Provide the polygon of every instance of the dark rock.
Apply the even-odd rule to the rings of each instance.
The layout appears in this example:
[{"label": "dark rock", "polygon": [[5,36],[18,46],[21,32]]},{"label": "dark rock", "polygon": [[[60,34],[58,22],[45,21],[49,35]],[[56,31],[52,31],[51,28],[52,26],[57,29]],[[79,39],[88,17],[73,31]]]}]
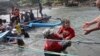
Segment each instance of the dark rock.
[{"label": "dark rock", "polygon": [[72,2],[74,1],[70,2],[69,2],[64,5],[70,7],[77,6],[80,4],[77,2]]},{"label": "dark rock", "polygon": [[5,14],[9,13],[8,12],[8,9],[11,8],[11,7],[16,5],[16,4],[9,0],[10,1],[0,1],[0,15]]},{"label": "dark rock", "polygon": [[7,10],[2,8],[0,8],[0,15],[5,14],[7,14]]}]

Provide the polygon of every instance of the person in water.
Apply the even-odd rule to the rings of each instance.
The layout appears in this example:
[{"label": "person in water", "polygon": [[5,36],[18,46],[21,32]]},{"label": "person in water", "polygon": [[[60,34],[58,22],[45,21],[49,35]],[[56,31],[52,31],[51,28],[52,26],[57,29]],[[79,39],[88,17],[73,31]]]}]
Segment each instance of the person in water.
[{"label": "person in water", "polygon": [[20,47],[25,45],[25,44],[22,38],[19,34],[17,30],[14,28],[13,28],[11,32],[11,35],[9,39],[8,37],[8,42],[12,44],[16,44]]},{"label": "person in water", "polygon": [[24,14],[22,13],[20,13],[20,23],[23,24],[24,22]]},{"label": "person in water", "polygon": [[[94,19],[88,22],[84,23],[83,28],[85,32],[85,36],[86,35],[94,31],[100,30],[100,16],[99,16]],[[96,0],[96,4],[97,8],[99,8],[100,11],[100,0]],[[96,27],[92,28],[88,28],[92,25],[95,24],[96,24]]]},{"label": "person in water", "polygon": [[0,29],[1,27],[2,31],[11,30],[10,25],[9,27],[9,23],[6,23],[8,22],[4,19],[2,19],[4,20],[0,19]]},{"label": "person in water", "polygon": [[2,32],[4,28],[3,23],[1,18],[0,20],[0,32]]},{"label": "person in water", "polygon": [[21,33],[21,27],[18,21],[15,21],[15,25],[14,26],[20,36]]},{"label": "person in water", "polygon": [[[10,43],[17,43],[19,47],[20,46],[24,46],[25,44],[21,36],[22,35],[26,35],[21,33],[23,33],[19,23],[20,22],[16,21],[15,22],[14,26],[15,25],[14,27],[16,27],[12,29],[11,34],[12,37],[16,37],[14,38],[7,38],[10,40],[14,39],[15,40]],[[26,31],[25,33],[27,33]],[[27,38],[27,37],[26,36],[26,38]]]},{"label": "person in water", "polygon": [[74,36],[75,38],[75,31],[70,25],[70,21],[67,19],[62,22],[63,24],[59,29],[57,33],[56,34],[60,37],[62,37],[67,40],[71,40]]},{"label": "person in water", "polygon": [[14,14],[16,16],[14,16],[17,21],[20,22],[20,12],[18,8],[16,8]]},{"label": "person in water", "polygon": [[[29,19],[28,19],[29,15],[28,14],[27,15],[23,13],[20,13],[20,17],[21,19],[20,19],[20,24],[22,28],[25,26],[29,23]],[[28,13],[28,12],[27,12]]]},{"label": "person in water", "polygon": [[19,21],[16,21],[15,29],[16,29],[19,35],[24,35],[24,38],[29,38],[30,37],[28,33],[22,28],[21,29],[21,25],[17,22]]},{"label": "person in water", "polygon": [[7,29],[8,24],[6,20],[4,19],[5,20],[1,20],[3,21],[3,25],[6,31]]},{"label": "person in water", "polygon": [[31,8],[29,13],[30,17],[30,21],[35,20],[34,13],[33,13]]},{"label": "person in water", "polygon": [[[70,26],[70,22],[71,21],[67,20],[63,22],[63,24],[60,28],[58,32],[59,33],[55,33],[47,34],[49,33],[48,31],[45,35],[44,33],[44,37],[46,38],[45,46],[44,50],[47,51],[55,52],[59,53],[65,50],[66,48],[71,46],[71,41],[66,42],[60,41],[51,41],[54,40],[71,40],[74,36],[75,38],[75,34],[74,29]],[[44,53],[45,56],[59,56],[61,55],[47,53]],[[53,39],[51,40],[48,39]]]},{"label": "person in water", "polygon": [[19,22],[20,22],[20,13],[18,8],[14,7],[12,7],[12,11],[10,15],[10,20],[12,25],[16,20]]},{"label": "person in water", "polygon": [[23,21],[28,23],[30,21],[30,17],[28,12],[25,12],[25,16],[24,14],[25,20]]},{"label": "person in water", "polygon": [[28,33],[23,29],[21,29],[21,34],[24,35],[24,38],[29,38],[30,37]]},{"label": "person in water", "polygon": [[10,20],[12,26],[12,22],[13,24],[15,20],[14,15],[15,7],[12,7],[12,10],[10,14]]}]

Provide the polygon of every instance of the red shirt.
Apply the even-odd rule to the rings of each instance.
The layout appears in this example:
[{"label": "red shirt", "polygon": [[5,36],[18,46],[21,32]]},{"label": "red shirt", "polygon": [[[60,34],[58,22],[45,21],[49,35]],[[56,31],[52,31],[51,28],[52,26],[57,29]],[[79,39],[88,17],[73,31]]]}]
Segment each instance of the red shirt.
[{"label": "red shirt", "polygon": [[70,28],[64,28],[63,26],[59,29],[58,33],[63,35],[63,38],[68,38],[68,40],[71,40],[74,36],[75,38],[75,32],[73,28],[69,27]]},{"label": "red shirt", "polygon": [[[57,52],[58,50],[58,52],[61,51],[62,51],[63,47],[60,43],[59,45],[59,41],[51,41],[47,39],[45,43],[45,47],[44,50]],[[65,38],[69,37],[68,40],[70,40],[75,36],[75,32],[74,31],[71,27],[66,29],[63,27],[62,26],[58,32],[59,34],[63,34],[64,39]],[[60,39],[60,37],[56,34],[55,34],[53,39]],[[66,34],[65,35],[65,33],[66,33]]]},{"label": "red shirt", "polygon": [[[52,51],[57,52],[61,51],[63,47],[61,46],[63,45],[59,44],[59,41],[51,41],[47,39],[45,43],[45,47],[44,50],[48,51]],[[60,38],[55,34],[53,39],[55,39],[58,40],[56,39],[60,40],[62,38]]]}]

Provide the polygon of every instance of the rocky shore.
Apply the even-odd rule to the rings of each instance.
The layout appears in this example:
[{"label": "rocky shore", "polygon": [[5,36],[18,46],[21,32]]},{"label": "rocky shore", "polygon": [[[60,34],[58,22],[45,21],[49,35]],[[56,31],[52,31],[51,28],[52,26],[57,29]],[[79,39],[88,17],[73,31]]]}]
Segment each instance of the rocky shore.
[{"label": "rocky shore", "polygon": [[[58,5],[54,5],[52,7],[65,6],[65,7],[73,7],[73,6],[77,6],[77,7],[94,7],[95,6],[95,0],[88,0],[83,2],[83,3],[82,0],[79,0],[79,1],[77,0],[75,1],[73,0],[71,1],[71,0],[67,3],[67,2],[64,3],[60,5],[58,4]],[[7,11],[10,11],[8,10],[10,8],[13,6],[14,3],[9,1],[9,2],[0,2],[0,15],[2,15],[2,14],[7,14]],[[36,8],[37,6],[24,6],[24,7],[20,7],[20,8],[29,8],[29,7],[32,7],[33,8],[33,7]],[[45,7],[44,5],[43,7]],[[67,0],[66,0],[67,1]],[[74,2],[73,1],[74,1]],[[78,2],[77,1],[78,1]]]}]

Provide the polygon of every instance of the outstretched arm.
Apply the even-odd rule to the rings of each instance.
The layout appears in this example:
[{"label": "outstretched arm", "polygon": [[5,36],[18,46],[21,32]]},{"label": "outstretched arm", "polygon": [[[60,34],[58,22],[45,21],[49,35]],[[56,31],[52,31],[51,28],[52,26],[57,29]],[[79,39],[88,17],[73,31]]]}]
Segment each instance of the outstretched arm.
[{"label": "outstretched arm", "polygon": [[93,20],[89,22],[86,22],[83,26],[84,29],[87,28],[92,25],[98,22],[99,20],[100,22],[100,16],[98,17],[97,17]]},{"label": "outstretched arm", "polygon": [[97,17],[93,20],[89,22],[91,26],[93,24],[94,24],[98,22],[100,18],[100,16]]},{"label": "outstretched arm", "polygon": [[86,35],[94,31],[100,30],[100,22],[98,22],[97,25],[97,27],[90,29],[84,31],[86,31],[85,34]]}]

